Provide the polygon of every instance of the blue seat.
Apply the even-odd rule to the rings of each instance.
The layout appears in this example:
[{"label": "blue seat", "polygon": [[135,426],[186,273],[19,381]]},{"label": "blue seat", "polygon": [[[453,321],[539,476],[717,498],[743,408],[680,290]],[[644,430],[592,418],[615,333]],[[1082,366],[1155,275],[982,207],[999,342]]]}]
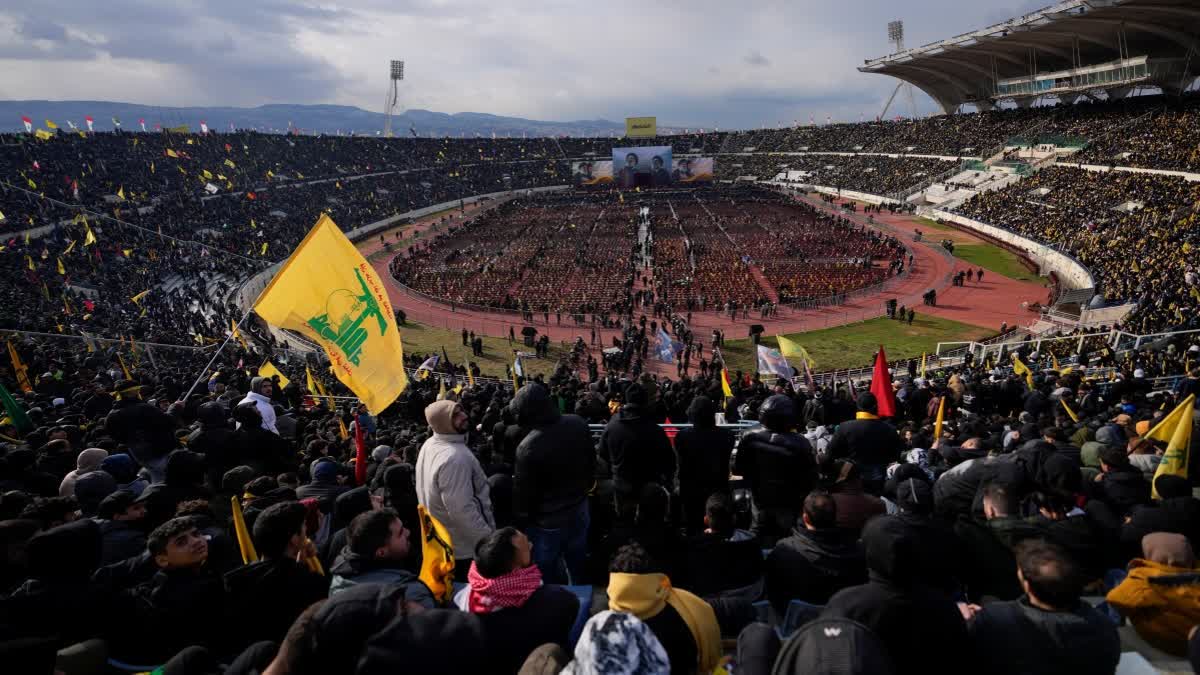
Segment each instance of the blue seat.
[{"label": "blue seat", "polygon": [[579,601],[579,610],[574,624],[569,634],[569,652],[573,651],[576,644],[582,632],[584,625],[590,617],[593,599],[593,588],[589,585],[566,585],[565,588],[575,594]]},{"label": "blue seat", "polygon": [[791,600],[787,608],[785,615],[781,624],[775,627],[781,640],[785,640],[797,630],[809,622],[814,620],[823,612],[824,606],[812,604],[798,600]]},{"label": "blue seat", "polygon": [[152,672],[161,667],[161,665],[137,665],[126,663],[109,657],[107,662],[110,667],[123,672],[134,673]]}]

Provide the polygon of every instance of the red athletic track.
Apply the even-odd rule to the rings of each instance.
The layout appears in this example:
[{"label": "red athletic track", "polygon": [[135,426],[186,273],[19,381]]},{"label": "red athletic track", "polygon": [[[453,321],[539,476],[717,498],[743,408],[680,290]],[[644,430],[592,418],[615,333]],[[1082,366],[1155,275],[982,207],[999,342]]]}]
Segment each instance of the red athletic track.
[{"label": "red athletic track", "polygon": [[[1022,302],[1046,302],[1048,290],[1034,283],[1017,281],[987,271],[984,283],[971,283],[962,288],[950,286],[949,274],[972,267],[942,254],[936,231],[922,243],[912,242],[913,231],[922,225],[911,215],[876,214],[874,227],[899,238],[911,248],[916,264],[902,277],[892,280],[881,290],[837,306],[800,310],[780,309],[778,318],[764,320],[752,309],[748,319],[729,320],[728,316],[709,311],[693,313],[692,329],[706,344],[713,327],[725,331],[730,339],[746,337],[749,324],[762,323],[768,335],[799,332],[848,324],[882,315],[884,302],[892,297],[920,314],[930,314],[999,331],[1001,321],[1015,327],[1032,322],[1036,316],[1022,307]],[[371,262],[387,287],[393,307],[403,309],[409,319],[429,325],[457,331],[464,328],[486,336],[505,337],[513,327],[519,339],[521,326],[534,325],[541,334],[548,333],[552,340],[562,342],[582,336],[586,341],[590,339],[590,326],[575,326],[567,317],[559,327],[552,311],[548,325],[537,312],[533,325],[522,322],[517,314],[457,309],[416,296],[399,285],[390,275],[387,264],[394,255],[381,257]],[[437,220],[429,219],[400,227],[403,238],[428,230]],[[361,242],[358,247],[366,257],[383,248],[376,235]],[[921,295],[931,288],[937,288],[937,308],[922,305]],[[619,330],[597,330],[602,343],[607,346]],[[955,241],[975,241],[975,237],[965,233],[955,233]],[[491,206],[466,209],[468,217]],[[866,224],[866,215],[849,214],[856,221]]]}]

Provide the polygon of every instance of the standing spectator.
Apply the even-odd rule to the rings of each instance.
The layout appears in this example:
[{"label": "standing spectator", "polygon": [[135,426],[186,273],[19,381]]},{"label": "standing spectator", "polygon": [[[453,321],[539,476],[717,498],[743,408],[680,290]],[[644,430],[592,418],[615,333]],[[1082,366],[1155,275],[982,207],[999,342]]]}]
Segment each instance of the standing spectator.
[{"label": "standing spectator", "polygon": [[624,519],[631,520],[643,487],[649,483],[672,486],[675,480],[676,458],[666,434],[650,415],[648,391],[640,384],[634,383],[627,386],[624,393],[625,403],[606,426],[600,440],[599,454],[611,467],[614,483],[614,494],[618,515]]},{"label": "standing spectator", "polygon": [[466,445],[465,436],[469,428],[469,415],[456,401],[444,400],[434,402],[425,408],[425,416],[433,435],[422,445],[418,456],[415,477],[419,503],[427,508],[431,515],[445,526],[452,539],[456,561],[455,578],[466,578],[476,544],[495,528],[489,483],[478,460]]},{"label": "standing spectator", "polygon": [[564,583],[568,578],[561,570],[564,563],[570,579],[577,583],[582,577],[586,554],[590,517],[587,497],[594,480],[595,452],[586,422],[577,415],[561,415],[546,388],[537,382],[523,386],[516,394],[511,404],[517,424],[527,433],[516,448],[516,461],[513,475],[514,511],[517,521],[526,527],[533,545],[533,559],[550,583]]},{"label": "standing spectator", "polygon": [[141,385],[134,381],[122,380],[113,388],[117,399],[107,416],[105,426],[114,439],[128,447],[131,455],[151,473],[151,482],[161,482],[165,477],[167,455],[178,445],[174,434],[175,424],[173,419],[157,408],[143,401],[141,397]]},{"label": "standing spectator", "polygon": [[855,419],[839,425],[828,446],[826,461],[841,458],[848,458],[857,464],[861,472],[864,488],[869,492],[877,495],[881,493],[887,466],[898,459],[905,447],[895,428],[889,423],[878,417],[878,402],[872,392],[862,392],[856,399],[858,410]]},{"label": "standing spectator", "polygon": [[694,398],[686,411],[692,427],[680,430],[675,439],[675,446],[679,464],[679,490],[685,527],[689,533],[696,533],[702,530],[706,502],[711,495],[718,492],[727,492],[730,467],[730,459],[735,440],[730,431],[716,427],[715,419],[716,405],[707,397],[702,395]]},{"label": "standing spectator", "polygon": [[768,398],[759,408],[760,426],[745,434],[739,443],[733,472],[747,479],[753,498],[752,502],[754,517],[752,532],[767,544],[791,532],[805,497],[816,484],[816,461],[810,445],[803,435],[792,431],[796,423],[795,409],[791,398],[780,393]]},{"label": "standing spectator", "polygon": [[256,407],[261,417],[261,426],[264,430],[279,434],[276,424],[276,414],[271,400],[275,385],[271,379],[262,377],[253,377],[250,389],[245,398],[238,404],[253,403]]}]

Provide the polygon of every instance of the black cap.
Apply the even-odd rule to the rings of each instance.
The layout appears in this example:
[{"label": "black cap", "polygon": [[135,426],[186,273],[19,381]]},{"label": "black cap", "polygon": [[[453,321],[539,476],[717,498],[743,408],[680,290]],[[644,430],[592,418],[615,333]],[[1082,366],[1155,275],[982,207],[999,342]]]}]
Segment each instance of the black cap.
[{"label": "black cap", "polygon": [[110,520],[116,515],[122,513],[136,502],[136,496],[130,491],[126,490],[119,490],[104,498],[100,503],[98,508],[97,515],[100,519]]},{"label": "black cap", "polygon": [[874,414],[878,411],[878,401],[874,394],[869,391],[866,391],[859,394],[856,400],[857,408],[862,411]]}]

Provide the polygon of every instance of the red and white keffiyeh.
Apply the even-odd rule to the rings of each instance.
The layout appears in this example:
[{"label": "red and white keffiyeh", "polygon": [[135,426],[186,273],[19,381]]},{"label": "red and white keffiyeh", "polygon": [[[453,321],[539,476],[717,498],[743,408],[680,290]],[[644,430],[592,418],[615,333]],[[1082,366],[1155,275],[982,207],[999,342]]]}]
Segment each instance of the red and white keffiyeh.
[{"label": "red and white keffiyeh", "polygon": [[500,609],[522,606],[542,584],[542,574],[536,564],[493,579],[485,578],[478,571],[476,565],[473,561],[468,573],[469,590],[468,605],[469,612],[479,614],[490,613]]}]

